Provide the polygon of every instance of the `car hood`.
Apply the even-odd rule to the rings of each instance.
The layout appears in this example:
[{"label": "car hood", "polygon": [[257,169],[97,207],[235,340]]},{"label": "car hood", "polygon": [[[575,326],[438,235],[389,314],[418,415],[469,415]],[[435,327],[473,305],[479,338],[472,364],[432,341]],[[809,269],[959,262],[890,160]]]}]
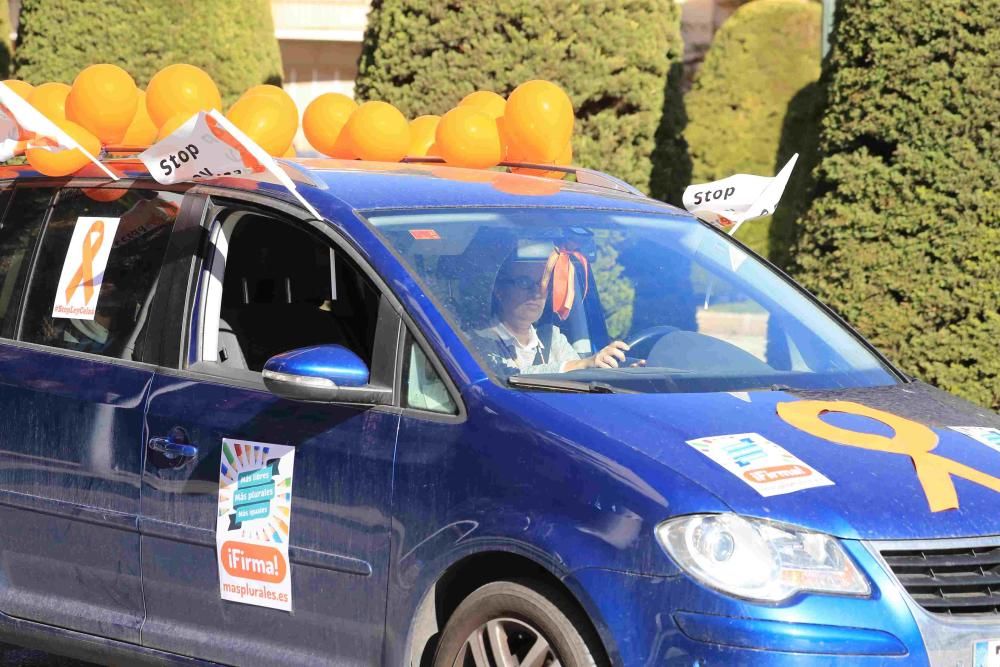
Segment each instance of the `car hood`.
[{"label": "car hood", "polygon": [[[881,539],[948,538],[1000,534],[1000,492],[956,474],[943,479],[945,488],[953,483],[960,507],[932,512],[927,491],[918,477],[913,458],[907,454],[873,450],[836,443],[790,425],[776,413],[778,404],[805,400],[849,401],[922,424],[938,436],[932,453],[954,462],[956,468],[975,478],[970,469],[995,479],[1000,490],[1000,446],[993,448],[951,427],[1000,428],[1000,416],[919,382],[896,386],[834,391],[786,392],[780,391],[703,394],[580,394],[533,392],[532,397],[592,427],[623,446],[633,448],[711,491],[735,512],[799,525],[845,538]],[[833,483],[765,497],[739,476],[696,449],[687,441],[713,436],[756,433],[786,450]],[[826,423],[856,432],[893,437],[893,429],[868,417],[829,412],[822,418]],[[953,466],[937,457],[920,463],[929,466]],[[655,471],[635,472],[655,475]]]}]

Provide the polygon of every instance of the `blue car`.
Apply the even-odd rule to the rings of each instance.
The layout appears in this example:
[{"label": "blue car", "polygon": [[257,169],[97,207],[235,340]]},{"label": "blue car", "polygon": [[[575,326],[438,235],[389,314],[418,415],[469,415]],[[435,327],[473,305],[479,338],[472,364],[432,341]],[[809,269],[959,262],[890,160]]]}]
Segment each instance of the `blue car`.
[{"label": "blue car", "polygon": [[50,179],[21,166],[4,171],[0,203],[0,641],[111,664],[506,666],[681,665],[1000,665],[1000,417],[908,377],[796,283],[717,229],[602,174],[575,169],[576,182],[438,165],[302,160],[281,163],[322,219],[310,215],[284,187],[264,176],[221,178],[175,186],[157,185],[135,160],[118,160],[119,183],[87,168],[71,179]]}]

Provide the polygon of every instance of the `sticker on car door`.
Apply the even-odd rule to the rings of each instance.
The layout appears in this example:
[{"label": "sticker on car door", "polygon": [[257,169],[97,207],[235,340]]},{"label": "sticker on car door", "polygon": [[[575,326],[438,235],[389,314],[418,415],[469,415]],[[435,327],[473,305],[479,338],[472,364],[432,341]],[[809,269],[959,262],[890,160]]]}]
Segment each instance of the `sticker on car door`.
[{"label": "sticker on car door", "polygon": [[52,318],[94,320],[104,274],[115,237],[120,218],[78,217],[63,265],[53,307]]},{"label": "sticker on car door", "polygon": [[294,456],[294,447],[225,438],[222,442],[217,528],[217,553],[221,599],[288,611],[292,610],[290,565],[288,560]]}]

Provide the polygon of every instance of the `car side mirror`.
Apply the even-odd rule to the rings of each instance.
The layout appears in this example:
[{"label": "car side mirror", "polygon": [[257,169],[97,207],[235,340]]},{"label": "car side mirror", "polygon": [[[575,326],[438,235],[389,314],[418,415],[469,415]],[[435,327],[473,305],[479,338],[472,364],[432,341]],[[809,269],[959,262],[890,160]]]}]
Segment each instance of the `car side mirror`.
[{"label": "car side mirror", "polygon": [[340,402],[358,404],[387,404],[391,402],[392,392],[390,388],[376,387],[369,384],[369,369],[357,354],[339,345],[321,345],[297,349],[273,356],[266,362],[262,374],[265,385],[269,391],[281,397],[296,400],[318,402]]}]

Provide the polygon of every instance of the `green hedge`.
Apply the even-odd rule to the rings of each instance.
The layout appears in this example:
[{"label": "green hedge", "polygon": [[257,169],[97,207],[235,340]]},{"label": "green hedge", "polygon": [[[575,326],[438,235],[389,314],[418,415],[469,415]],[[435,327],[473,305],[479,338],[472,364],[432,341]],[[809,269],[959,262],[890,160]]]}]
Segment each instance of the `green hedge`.
[{"label": "green hedge", "polygon": [[578,121],[574,133],[574,163],[608,172],[656,195],[679,203],[679,193],[687,183],[686,156],[681,136],[683,112],[679,90],[680,57],[683,49],[679,29],[679,12],[671,0],[600,1],[581,3],[571,0],[511,0],[497,3],[479,2],[446,3],[435,0],[375,0],[371,9],[355,91],[361,99],[380,99],[396,105],[409,117],[447,111],[465,95],[477,89],[492,90],[506,96],[518,83],[539,78],[554,80],[566,90],[573,102]]},{"label": "green hedge", "polygon": [[91,64],[106,62],[123,66],[143,88],[153,74],[166,65],[183,62],[202,67],[214,78],[227,105],[253,84],[281,82],[282,66],[269,3],[265,0],[172,0],[168,2],[152,2],[148,0],[23,0],[20,18],[19,41],[14,60],[16,76],[35,84],[51,81],[72,82],[79,70]]},{"label": "green hedge", "polygon": [[816,197],[803,220],[795,271],[800,280],[842,314],[907,371],[995,410],[1000,406],[1000,227],[997,222],[1000,99],[996,66],[1000,44],[997,0],[928,0],[900,5],[877,0],[839,0],[828,70],[823,74],[828,100],[822,126]]},{"label": "green hedge", "polygon": [[9,37],[11,30],[11,25],[9,11],[9,5],[6,1],[0,4],[0,78],[5,79],[9,77],[13,55],[12,48]]},{"label": "green hedge", "polygon": [[783,216],[755,220],[743,226],[737,236],[760,253],[784,264],[795,214],[802,210],[810,170],[815,164],[815,139],[820,99],[815,85],[820,73],[821,6],[803,0],[755,0],[738,9],[718,31],[685,101],[689,123],[684,133],[691,154],[694,182],[711,181],[737,173],[773,175],[795,151],[801,155],[779,210]]}]

